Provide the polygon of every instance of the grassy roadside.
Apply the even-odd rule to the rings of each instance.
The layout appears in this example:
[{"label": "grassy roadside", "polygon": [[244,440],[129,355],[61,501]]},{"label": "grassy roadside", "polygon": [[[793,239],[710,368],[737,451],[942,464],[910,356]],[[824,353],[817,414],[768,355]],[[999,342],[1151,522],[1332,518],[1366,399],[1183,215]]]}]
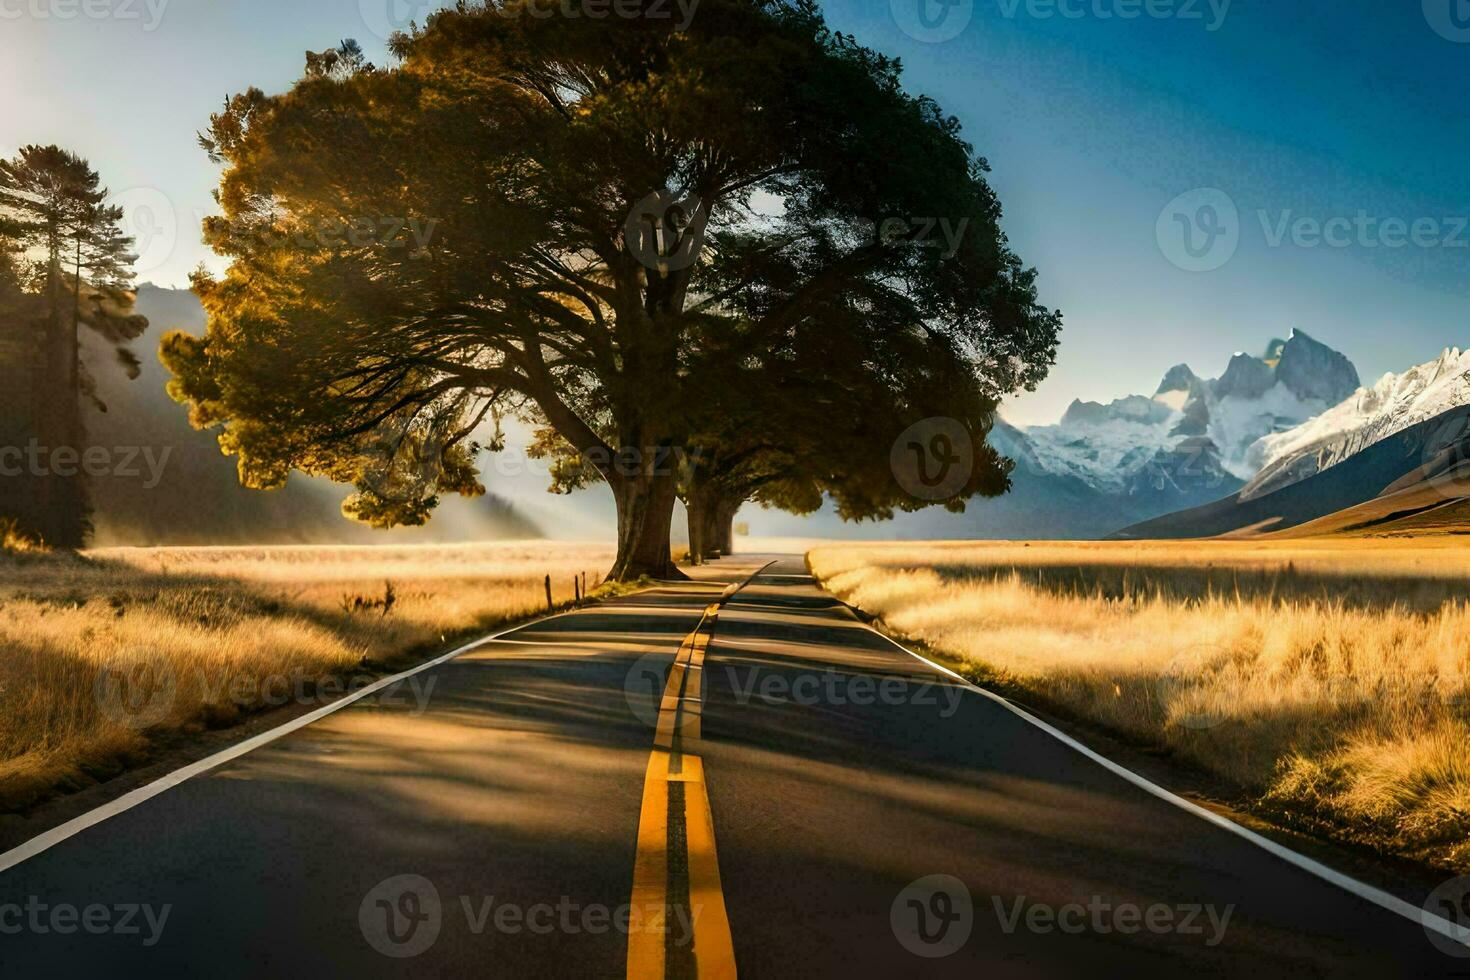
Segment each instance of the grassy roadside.
[{"label": "grassy roadside", "polygon": [[1125,544],[963,544],[830,546],[808,555],[814,573],[835,594],[880,620],[891,633],[920,644],[977,683],[1167,756],[1243,790],[1250,810],[1272,822],[1461,874],[1470,869],[1470,758],[1463,750],[1470,727],[1470,557],[1441,542],[1381,542]]},{"label": "grassy roadside", "polygon": [[546,611],[545,575],[551,575],[553,604],[567,604],[584,572],[591,584],[612,559],[607,549],[591,546],[536,542],[449,547],[117,549],[72,556],[25,553],[0,556],[0,812],[21,811],[60,793],[80,789],[142,764],[179,738],[232,727],[272,709],[322,704],[467,638]]}]

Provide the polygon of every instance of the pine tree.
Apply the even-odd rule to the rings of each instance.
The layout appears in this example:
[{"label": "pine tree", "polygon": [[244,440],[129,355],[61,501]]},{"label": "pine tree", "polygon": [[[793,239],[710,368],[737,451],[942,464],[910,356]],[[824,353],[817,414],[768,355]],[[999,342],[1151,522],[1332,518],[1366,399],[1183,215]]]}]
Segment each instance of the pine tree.
[{"label": "pine tree", "polygon": [[[102,412],[107,408],[96,398],[96,384],[80,357],[79,329],[84,324],[113,345],[118,361],[131,378],[139,374],[139,362],[127,345],[147,328],[146,319],[132,312],[130,239],[121,228],[123,209],[106,203],[109,193],[85,159],[54,146],[24,146],[13,160],[0,161],[0,207],[10,245],[7,265],[40,301],[44,311],[37,371],[31,380],[30,433],[50,457],[61,447],[82,453],[86,440],[81,401],[86,397]],[[38,532],[52,546],[75,548],[83,546],[90,531],[90,500],[81,470],[70,467],[66,473],[45,472],[39,491],[44,504],[35,518]]]}]

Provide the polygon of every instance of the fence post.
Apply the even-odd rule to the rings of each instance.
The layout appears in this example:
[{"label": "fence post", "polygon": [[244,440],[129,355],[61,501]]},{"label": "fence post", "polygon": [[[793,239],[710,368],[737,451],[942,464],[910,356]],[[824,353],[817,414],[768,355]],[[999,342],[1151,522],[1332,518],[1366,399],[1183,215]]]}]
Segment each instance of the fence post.
[{"label": "fence post", "polygon": [[575,606],[580,609],[582,602],[582,594],[577,576],[574,573],[573,581]]},{"label": "fence post", "polygon": [[552,591],[551,577],[548,573],[545,577],[545,589],[548,611],[553,611],[554,607]]}]

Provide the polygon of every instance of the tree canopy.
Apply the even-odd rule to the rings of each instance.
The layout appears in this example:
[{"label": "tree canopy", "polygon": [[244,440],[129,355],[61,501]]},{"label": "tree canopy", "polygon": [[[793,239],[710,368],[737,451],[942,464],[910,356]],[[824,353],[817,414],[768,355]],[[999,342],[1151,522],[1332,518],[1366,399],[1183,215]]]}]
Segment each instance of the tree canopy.
[{"label": "tree canopy", "polygon": [[[706,0],[683,31],[650,2],[639,17],[598,20],[558,17],[550,0],[509,0],[442,11],[392,43],[397,65],[371,67],[349,45],[311,59],[306,76],[283,95],[250,90],[231,98],[201,139],[225,168],[219,193],[223,216],[206,222],[207,241],[231,262],[223,278],[195,280],[211,319],[207,337],[170,336],[163,352],[196,425],[216,426],[250,486],[279,486],[294,468],[357,484],[351,513],[377,524],[424,521],[441,492],[480,493],[471,443],[479,426],[506,414],[541,418],[600,471],[619,505],[619,555],[612,577],[669,573],[669,523],[678,486],[668,459],[708,429],[705,406],[714,385],[806,371],[807,388],[830,396],[782,402],[790,427],[820,430],[843,418],[833,387],[850,364],[889,391],[907,390],[904,345],[941,352],[979,398],[1034,385],[1052,362],[1060,317],[1037,304],[1033,273],[1009,249],[981,160],[933,101],[903,92],[897,63],[829,30],[808,0]],[[879,512],[894,489],[862,489],[876,468],[857,465],[821,490],[864,494]],[[817,356],[839,325],[844,339],[839,358]],[[887,457],[888,445],[853,445],[853,452]],[[975,487],[995,486],[995,456]],[[421,478],[382,481],[383,469]]]},{"label": "tree canopy", "polygon": [[[133,241],[122,229],[123,209],[106,203],[109,195],[98,174],[85,159],[59,147],[27,145],[11,160],[0,160],[0,243],[0,266],[8,267],[12,276],[35,291],[46,293],[56,318],[68,313],[112,344],[118,361],[132,378],[138,375],[138,358],[128,345],[146,329],[147,320],[131,312]],[[78,361],[78,385],[84,395],[95,400],[95,382]]]}]

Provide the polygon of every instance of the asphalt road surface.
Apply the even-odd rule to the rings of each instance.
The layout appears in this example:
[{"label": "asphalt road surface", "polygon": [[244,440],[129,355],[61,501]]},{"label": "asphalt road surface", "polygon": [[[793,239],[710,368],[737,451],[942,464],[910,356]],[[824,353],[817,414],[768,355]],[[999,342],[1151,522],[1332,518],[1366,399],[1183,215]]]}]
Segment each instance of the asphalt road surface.
[{"label": "asphalt road surface", "polygon": [[517,629],[125,810],[0,873],[0,977],[496,977],[735,976],[757,977],[1470,976],[1470,960],[1446,954],[1417,922],[1379,907],[1133,785],[989,699],[965,688],[880,637],[811,583],[799,558],[738,558],[704,569],[702,582],[654,590]]}]

